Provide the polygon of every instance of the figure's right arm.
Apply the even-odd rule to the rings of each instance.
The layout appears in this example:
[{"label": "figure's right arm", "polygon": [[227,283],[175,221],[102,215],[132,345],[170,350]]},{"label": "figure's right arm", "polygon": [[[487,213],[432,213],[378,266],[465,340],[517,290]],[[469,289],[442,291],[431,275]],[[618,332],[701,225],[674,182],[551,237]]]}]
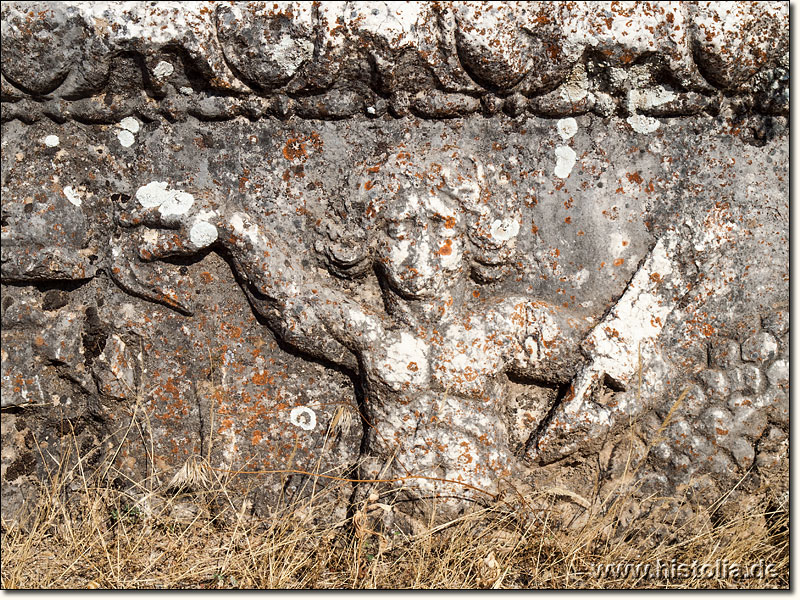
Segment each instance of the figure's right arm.
[{"label": "figure's right arm", "polygon": [[[123,230],[128,230],[139,260],[148,262],[172,256],[197,254],[212,246],[223,249],[237,273],[253,307],[282,341],[308,354],[347,368],[356,369],[361,355],[385,336],[385,328],[381,317],[368,311],[325,281],[324,276],[315,276],[316,270],[305,267],[303,260],[310,251],[298,246],[297,240],[270,225],[273,221],[253,216],[237,207],[233,200],[210,199],[165,189],[166,184],[149,184],[137,192],[136,204],[118,212],[117,221]],[[148,288],[141,295],[174,307],[169,301]],[[133,265],[125,263],[124,268],[129,270]],[[124,254],[132,254],[129,248]]]}]

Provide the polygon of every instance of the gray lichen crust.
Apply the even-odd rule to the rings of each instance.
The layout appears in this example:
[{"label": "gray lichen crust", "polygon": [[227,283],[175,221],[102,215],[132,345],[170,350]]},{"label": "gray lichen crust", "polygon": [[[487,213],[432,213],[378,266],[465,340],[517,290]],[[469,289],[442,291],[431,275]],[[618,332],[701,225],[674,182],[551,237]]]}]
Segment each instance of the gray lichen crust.
[{"label": "gray lichen crust", "polygon": [[[641,461],[636,484],[664,495],[685,485],[712,499],[741,480],[740,493],[788,457],[788,6],[784,3],[503,3],[228,3],[11,3],[2,6],[2,325],[3,485],[16,500],[42,467],[33,437],[57,448],[67,419],[86,449],[113,447],[132,418],[153,447],[126,439],[116,462],[128,478],[173,472],[196,454],[222,470],[298,470],[361,480],[390,479],[412,497],[447,496],[452,507],[512,488],[553,484],[585,498],[624,474],[618,458],[625,444]],[[301,488],[304,476],[264,476],[250,483],[257,509]],[[342,490],[342,511],[362,491]]]}]

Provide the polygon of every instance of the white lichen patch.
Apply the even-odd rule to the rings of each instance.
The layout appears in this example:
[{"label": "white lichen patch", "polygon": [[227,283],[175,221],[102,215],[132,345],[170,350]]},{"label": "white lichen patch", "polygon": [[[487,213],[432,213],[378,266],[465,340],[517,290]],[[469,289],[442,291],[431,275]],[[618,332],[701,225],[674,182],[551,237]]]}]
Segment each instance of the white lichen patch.
[{"label": "white lichen patch", "polygon": [[168,182],[163,182],[153,181],[144,186],[140,187],[136,192],[135,196],[143,208],[153,208],[159,206],[172,196],[172,192],[168,190]]},{"label": "white lichen patch", "polygon": [[438,195],[430,194],[425,197],[423,202],[425,207],[430,214],[441,219],[446,219],[450,218],[455,219],[457,218],[457,212],[445,204]]},{"label": "white lichen patch", "polygon": [[60,144],[60,140],[58,136],[54,135],[49,135],[44,138],[43,142],[44,142],[45,146],[50,147],[56,147]]},{"label": "white lichen patch", "polygon": [[75,189],[71,186],[65,186],[63,189],[63,193],[69,202],[74,205],[80,207],[82,203],[82,199]]},{"label": "white lichen patch", "polygon": [[539,360],[539,345],[536,339],[529,335],[525,340],[523,345],[525,351],[530,358],[531,362],[537,363]]},{"label": "white lichen patch", "polygon": [[[361,12],[352,11],[345,11],[345,18],[348,25],[368,32],[384,43],[392,45],[396,44],[401,47],[420,43],[419,36],[420,26],[419,19],[425,7],[410,5],[404,6],[390,3],[384,4],[369,4],[369,9]],[[356,23],[349,22],[354,17],[358,18]]]},{"label": "white lichen patch", "polygon": [[496,241],[505,242],[517,236],[520,229],[520,224],[517,220],[509,218],[495,220],[491,225],[491,235]]},{"label": "white lichen patch", "polygon": [[[235,213],[230,217],[229,222],[234,231],[238,235],[243,236],[248,238],[254,247],[259,247],[263,245],[264,241],[260,233],[258,225],[254,223],[249,225],[245,225],[246,214],[244,218],[240,213]],[[215,215],[201,213],[200,218],[206,220]]]},{"label": "white lichen patch", "polygon": [[117,126],[121,129],[117,134],[118,140],[123,147],[131,147],[135,142],[135,135],[140,129],[140,123],[133,117],[125,117]]},{"label": "white lichen patch", "polygon": [[201,209],[197,214],[197,219],[201,220],[205,220],[207,221],[215,218],[219,216],[215,210],[211,210]]},{"label": "white lichen patch", "polygon": [[174,68],[172,64],[166,61],[160,61],[153,70],[154,77],[159,78],[165,78],[170,76],[174,72]]},{"label": "white lichen patch", "polygon": [[556,165],[554,171],[555,176],[563,179],[568,178],[576,162],[577,158],[575,151],[571,148],[567,146],[560,146],[555,149],[556,159]]},{"label": "white lichen patch", "polygon": [[117,138],[120,144],[124,147],[128,147],[132,146],[135,142],[135,136],[130,132],[126,130],[123,130],[117,133]]},{"label": "white lichen patch", "polygon": [[406,332],[401,332],[399,340],[387,346],[383,363],[380,368],[380,376],[391,388],[398,389],[405,383],[416,385],[424,384],[429,379],[428,352],[428,347],[425,342]]},{"label": "white lichen patch", "polygon": [[310,407],[300,406],[292,409],[290,413],[290,423],[304,430],[309,431],[315,429],[317,422],[317,418],[315,413]]},{"label": "white lichen patch", "polygon": [[192,195],[186,192],[180,191],[176,191],[159,206],[159,212],[164,216],[179,216],[187,213],[194,203],[194,199]]},{"label": "white lichen patch", "polygon": [[660,120],[645,115],[635,114],[628,117],[626,120],[633,130],[642,134],[647,134],[655,132],[660,126]]},{"label": "white lichen patch", "polygon": [[195,247],[202,248],[209,246],[217,240],[218,234],[217,228],[212,224],[206,221],[196,221],[190,230],[190,240]]},{"label": "white lichen patch", "polygon": [[628,241],[625,235],[619,232],[612,232],[609,236],[608,248],[611,252],[614,258],[618,258],[625,252],[628,247]]},{"label": "white lichen patch", "polygon": [[532,311],[533,316],[531,325],[538,330],[538,338],[543,344],[545,348],[553,346],[553,343],[556,342],[562,333],[558,323],[554,319],[552,315],[547,310],[537,311]]},{"label": "white lichen patch", "polygon": [[345,326],[356,332],[358,338],[369,344],[373,344],[378,343],[383,340],[384,332],[382,328],[371,318],[361,310],[350,310],[345,312]]},{"label": "white lichen patch", "polygon": [[158,230],[154,229],[146,229],[142,235],[142,240],[147,244],[154,246],[158,243],[159,235]]},{"label": "white lichen patch", "polygon": [[229,220],[229,222],[233,229],[235,233],[240,234],[244,232],[244,225],[242,217],[238,214],[234,214]]},{"label": "white lichen patch", "polygon": [[560,136],[565,141],[573,137],[577,132],[578,128],[577,121],[573,117],[569,117],[558,120],[557,129]]},{"label": "white lichen patch", "polygon": [[186,214],[194,204],[194,197],[189,193],[179,190],[170,190],[167,182],[162,182],[154,181],[138,189],[135,196],[143,208],[153,208],[158,207],[160,214],[164,217],[180,216]]},{"label": "white lichen patch", "polygon": [[140,125],[137,119],[129,116],[125,118],[118,124],[121,129],[126,130],[133,134],[138,133],[140,129]]},{"label": "white lichen patch", "polygon": [[590,274],[587,269],[583,268],[572,276],[572,280],[574,285],[579,288],[589,279]]}]

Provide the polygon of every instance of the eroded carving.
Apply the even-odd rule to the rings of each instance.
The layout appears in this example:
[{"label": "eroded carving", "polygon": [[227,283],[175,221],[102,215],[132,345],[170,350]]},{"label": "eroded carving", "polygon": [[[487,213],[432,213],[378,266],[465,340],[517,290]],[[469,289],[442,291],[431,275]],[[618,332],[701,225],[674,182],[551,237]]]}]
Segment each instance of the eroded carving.
[{"label": "eroded carving", "polygon": [[[526,423],[533,437],[525,443],[528,461],[568,454],[577,442],[551,441],[559,436],[575,437],[574,428],[597,436],[596,426],[611,427],[614,412],[595,401],[604,386],[619,392],[631,385],[643,355],[649,365],[657,351],[655,340],[680,299],[691,288],[679,236],[667,235],[656,243],[613,310],[601,321],[526,295],[495,295],[478,285],[499,282],[512,274],[522,216],[506,173],[488,173],[476,158],[419,165],[403,150],[351,178],[354,191],[346,220],[318,225],[322,235],[312,247],[331,273],[323,278],[308,264],[313,255],[308,241],[274,227],[275,219],[253,210],[258,199],[225,190],[182,191],[156,181],[139,186],[130,202],[117,205],[118,234],[111,239],[109,273],[125,290],[191,315],[193,311],[155,260],[194,255],[214,247],[229,257],[253,306],[281,339],[300,351],[356,372],[365,384],[367,420],[382,424],[377,432],[367,431],[368,447],[373,463],[366,466],[364,477],[421,475],[462,482],[491,491],[523,466],[514,455],[504,420],[506,372],[551,388],[568,385],[567,396],[539,410],[543,415],[557,409],[550,422]],[[377,275],[384,305],[356,301],[336,284],[335,277],[367,277]],[[488,177],[505,195],[491,203]],[[299,421],[300,412],[291,421],[306,430],[315,418]],[[424,489],[438,489],[433,478],[419,484]]]},{"label": "eroded carving", "polygon": [[[788,108],[785,9],[777,3],[724,5],[683,3],[585,5],[532,3],[419,3],[397,10],[390,3],[261,4],[45,5],[16,3],[3,9],[3,257],[3,375],[4,407],[58,407],[106,424],[120,422],[118,407],[144,401],[157,429],[159,469],[171,470],[192,454],[207,455],[217,468],[287,469],[365,479],[397,479],[408,492],[469,498],[558,475],[559,462],[603,452],[609,472],[620,469],[608,446],[624,425],[639,450],[654,448],[642,476],[667,487],[710,475],[715,486],[780,462],[788,424],[787,239],[783,173]],[[67,45],[58,62],[42,56],[47,35]],[[290,489],[295,480],[263,483],[272,495]],[[732,60],[723,41],[738,47],[743,60]],[[123,466],[133,474],[136,452],[130,449]]]},{"label": "eroded carving", "polygon": [[[633,118],[633,128],[656,128],[656,119],[705,111],[715,115],[729,103],[735,112],[788,115],[788,44],[785,2],[719,3],[672,2],[621,4],[480,2],[412,3],[401,7],[383,3],[329,2],[313,5],[301,2],[253,3],[247,5],[202,2],[180,5],[133,3],[78,4],[14,3],[3,7],[3,120],[52,118],[112,122],[134,113],[143,118],[185,119],[189,115],[207,119],[290,117],[333,119],[411,114],[433,119],[502,110],[514,115],[527,111],[544,116],[569,116],[591,111],[604,117],[618,111]],[[44,40],[57,39],[61,50],[54,53]],[[121,54],[130,58],[124,66],[116,58]]]}]

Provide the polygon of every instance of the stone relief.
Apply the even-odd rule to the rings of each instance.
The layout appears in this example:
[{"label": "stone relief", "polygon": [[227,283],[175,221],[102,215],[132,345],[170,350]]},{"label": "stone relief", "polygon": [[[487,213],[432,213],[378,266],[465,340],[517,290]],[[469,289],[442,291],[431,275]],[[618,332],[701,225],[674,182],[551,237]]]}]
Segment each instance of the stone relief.
[{"label": "stone relief", "polygon": [[[15,2],[4,7],[2,87],[4,119],[17,118],[27,122],[43,117],[112,124],[135,112],[147,118],[183,119],[290,118],[346,119],[361,114],[447,118],[479,113],[560,117],[590,112],[606,117],[619,113],[638,131],[656,130],[659,118],[722,111],[729,103],[737,114],[788,115],[788,33],[784,26],[788,14],[784,3],[648,2],[629,4],[472,2],[414,3],[398,8],[388,3],[328,2],[315,4],[288,2],[234,4],[216,3]],[[758,138],[765,135],[758,120],[742,119]]]},{"label": "stone relief", "polygon": [[306,3],[14,3],[3,5],[3,163],[2,281],[4,441],[15,439],[3,461],[3,486],[20,495],[37,469],[32,434],[58,447],[55,418],[68,421],[86,448],[102,448],[136,421],[142,440],[124,442],[119,471],[129,477],[172,472],[196,454],[221,470],[254,472],[255,504],[266,505],[309,478],[292,470],[353,479],[389,481],[412,498],[445,497],[455,506],[547,480],[582,487],[618,476],[620,435],[648,460],[639,477],[661,491],[690,484],[711,498],[733,481],[784,460],[788,431],[788,26],[783,3],[609,3],[596,8],[580,3]]}]

